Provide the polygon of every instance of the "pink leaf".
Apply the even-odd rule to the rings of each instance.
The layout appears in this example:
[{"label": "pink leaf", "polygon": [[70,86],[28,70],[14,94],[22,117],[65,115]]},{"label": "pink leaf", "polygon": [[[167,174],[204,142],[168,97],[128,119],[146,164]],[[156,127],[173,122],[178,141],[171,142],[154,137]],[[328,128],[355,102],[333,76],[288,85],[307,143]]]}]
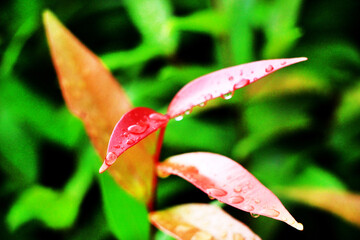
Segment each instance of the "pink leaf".
[{"label": "pink leaf", "polygon": [[160,128],[165,126],[169,119],[167,116],[158,113],[151,109],[143,107],[137,107],[126,113],[122,117],[116,125],[113,131],[109,141],[106,158],[105,158],[104,162],[99,171],[101,173],[105,171],[108,167],[112,165],[121,154],[129,148],[133,146],[146,137]]},{"label": "pink leaf", "polygon": [[297,222],[285,208],[277,197],[268,189],[263,185],[250,173],[238,163],[226,157],[217,154],[201,152],[188,153],[171,157],[157,166],[160,177],[169,174],[175,174],[187,180],[206,193],[211,197],[215,198],[236,208],[255,214],[262,215],[283,221],[299,230],[303,230],[303,225]]},{"label": "pink leaf", "polygon": [[169,117],[172,118],[183,114],[187,111],[192,109],[195,106],[200,105],[210,100],[221,96],[225,99],[228,99],[232,97],[234,91],[256,81],[261,78],[284,67],[303,61],[308,59],[304,57],[299,58],[279,59],[258,61],[222,69],[200,77],[192,81],[183,87],[175,96],[169,106],[168,113]]},{"label": "pink leaf", "polygon": [[175,238],[183,240],[206,239],[227,239],[260,240],[260,238],[255,234],[245,225],[241,222],[233,218],[220,208],[216,206],[208,204],[203,204],[193,203],[191,204],[187,204],[181,205],[164,210],[150,213],[150,221],[157,227]]}]

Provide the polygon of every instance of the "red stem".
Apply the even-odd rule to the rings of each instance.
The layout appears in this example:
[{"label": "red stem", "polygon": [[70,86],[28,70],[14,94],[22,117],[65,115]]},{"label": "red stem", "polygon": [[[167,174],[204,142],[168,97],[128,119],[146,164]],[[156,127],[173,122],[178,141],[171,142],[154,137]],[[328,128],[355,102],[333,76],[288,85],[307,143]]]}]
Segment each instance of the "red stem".
[{"label": "red stem", "polygon": [[157,176],[157,171],[156,169],[158,164],[160,160],[160,155],[163,141],[164,137],[165,130],[167,125],[164,125],[166,126],[160,128],[159,136],[158,137],[156,146],[156,150],[154,156],[154,166],[155,166],[154,170],[152,188],[152,198],[148,205],[148,208],[149,212],[153,211],[155,207],[157,194],[157,181],[158,183]]}]

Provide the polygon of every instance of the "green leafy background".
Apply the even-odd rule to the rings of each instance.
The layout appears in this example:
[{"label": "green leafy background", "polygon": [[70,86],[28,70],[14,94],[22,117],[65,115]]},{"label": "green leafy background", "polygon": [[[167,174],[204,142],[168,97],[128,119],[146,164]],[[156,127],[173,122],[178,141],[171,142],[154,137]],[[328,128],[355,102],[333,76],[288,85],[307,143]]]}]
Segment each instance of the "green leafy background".
[{"label": "green leafy background", "polygon": [[[100,162],[85,133],[81,122],[69,113],[64,104],[50,56],[41,20],[41,13],[46,9],[52,10],[76,36],[102,59],[126,90],[134,105],[149,107],[164,113],[175,93],[186,83],[203,74],[229,66],[262,59],[307,56],[309,61],[288,68],[236,92],[230,101],[218,99],[195,111],[180,122],[171,121],[167,129],[161,158],[190,151],[209,151],[219,153],[237,160],[271,189],[292,186],[324,187],[360,193],[360,66],[359,37],[357,28],[359,1],[313,0],[122,0],[94,1],[7,0],[0,3],[0,192],[1,209],[0,239],[146,239],[151,232],[144,207],[129,197],[106,175],[100,179],[97,173]],[[358,239],[360,235],[358,227],[324,211],[302,205],[280,197],[293,215],[305,225],[305,231],[299,232],[282,223],[263,217],[254,220],[248,214],[225,206],[228,212],[247,224],[264,239]],[[175,177],[159,181],[157,205],[161,209],[181,203],[210,201],[207,197],[188,183]],[[156,232],[156,239],[168,239],[164,234]]]}]

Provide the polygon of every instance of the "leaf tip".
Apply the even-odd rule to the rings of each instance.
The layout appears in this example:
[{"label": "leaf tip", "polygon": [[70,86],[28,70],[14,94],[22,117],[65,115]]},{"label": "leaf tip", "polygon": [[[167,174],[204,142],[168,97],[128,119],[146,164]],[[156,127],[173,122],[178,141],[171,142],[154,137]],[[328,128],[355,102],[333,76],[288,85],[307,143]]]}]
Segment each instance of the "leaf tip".
[{"label": "leaf tip", "polygon": [[309,59],[306,57],[299,57],[298,60],[299,62],[306,61]]},{"label": "leaf tip", "polygon": [[292,226],[298,230],[303,231],[304,227],[302,223],[299,223],[297,222],[291,225]]},{"label": "leaf tip", "polygon": [[106,164],[106,162],[105,160],[99,170],[99,172],[100,174],[106,171],[109,167],[110,166]]},{"label": "leaf tip", "polygon": [[43,21],[45,24],[48,23],[52,22],[57,21],[57,18],[56,17],[49,9],[45,9],[42,14]]}]

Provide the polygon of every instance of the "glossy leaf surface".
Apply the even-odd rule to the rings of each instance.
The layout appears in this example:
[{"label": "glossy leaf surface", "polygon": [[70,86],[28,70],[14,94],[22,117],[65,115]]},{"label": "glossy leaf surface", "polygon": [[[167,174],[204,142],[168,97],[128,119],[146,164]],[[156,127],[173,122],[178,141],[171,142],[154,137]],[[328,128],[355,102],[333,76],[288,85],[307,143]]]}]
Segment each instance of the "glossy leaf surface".
[{"label": "glossy leaf surface", "polygon": [[190,204],[186,204],[170,208],[162,211],[152,212],[150,215],[150,221],[160,229],[172,236],[178,239],[184,240],[205,239],[209,240],[222,239],[229,239],[260,240],[260,238],[255,234],[245,225],[232,217],[220,208],[216,206],[208,204],[197,204],[194,203]]},{"label": "glossy leaf surface", "polygon": [[109,143],[106,157],[102,166],[99,171],[101,173],[105,171],[108,167],[112,165],[121,154],[129,148],[133,146],[146,137],[152,133],[160,128],[165,126],[169,120],[167,116],[158,113],[151,109],[143,107],[138,107],[133,109],[124,115],[123,116],[116,125],[111,136]]},{"label": "glossy leaf surface", "polygon": [[[105,158],[108,140],[115,125],[122,115],[131,109],[132,107],[124,91],[111,74],[105,67],[97,56],[88,49],[60,23],[58,19],[49,11],[45,11],[43,17],[52,58],[58,75],[61,89],[67,105],[71,111],[83,121],[87,133],[101,158]],[[118,164],[112,168],[110,173],[121,186],[128,192],[141,201],[148,203],[152,195],[153,172],[154,166],[152,153],[150,152],[140,143],[130,151],[122,156],[122,165]],[[156,135],[148,136],[146,143],[155,147]]]},{"label": "glossy leaf surface", "polygon": [[275,71],[287,66],[303,61],[307,60],[307,58],[302,57],[300,58],[282,59],[266,60],[248,63],[219,70],[200,77],[192,81],[183,87],[175,96],[169,106],[168,111],[169,118],[173,118],[182,114],[196,106],[218,97],[223,97],[224,99],[228,99],[232,97],[234,91],[256,81],[261,78],[266,76]]},{"label": "glossy leaf surface", "polygon": [[255,214],[263,215],[269,217],[282,221],[300,230],[304,229],[302,224],[297,222],[285,208],[277,197],[268,189],[263,185],[250,173],[238,163],[226,157],[217,154],[200,152],[177,155],[169,158],[158,166],[158,172],[160,176],[165,176],[171,174],[175,174],[185,179],[203,191],[211,197],[239,209]]}]

